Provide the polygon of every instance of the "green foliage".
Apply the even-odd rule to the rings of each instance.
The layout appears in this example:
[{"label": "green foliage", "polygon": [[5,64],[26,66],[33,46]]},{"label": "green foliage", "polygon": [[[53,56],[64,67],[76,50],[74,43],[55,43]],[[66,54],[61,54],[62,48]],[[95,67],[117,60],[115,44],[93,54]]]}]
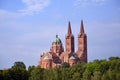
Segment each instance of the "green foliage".
[{"label": "green foliage", "polygon": [[6,70],[3,70],[2,75],[3,73],[3,80],[12,80],[10,72],[10,69]]},{"label": "green foliage", "polygon": [[39,67],[38,67],[33,70],[32,71],[30,75],[29,80],[43,80],[43,71],[45,70]]},{"label": "green foliage", "polygon": [[62,63],[61,67],[62,65],[62,68],[69,68],[70,66],[67,62],[63,62],[65,63]]},{"label": "green foliage", "polygon": [[40,68],[38,65],[37,67],[33,66],[29,66],[27,71],[25,68],[25,64],[20,62],[15,62],[15,63],[12,67],[12,68],[4,70],[0,70],[0,80],[119,80],[120,78],[120,58],[118,57],[110,57],[109,60],[95,60],[92,62],[86,63],[88,64],[81,62],[79,62],[75,65],[71,67],[70,67],[68,63],[63,63],[60,68],[56,67],[52,69],[46,69]]},{"label": "green foliage", "polygon": [[12,67],[14,68],[7,69],[2,71],[3,78],[1,79],[0,80],[28,80],[28,75],[26,70],[22,68],[18,67]]},{"label": "green foliage", "polygon": [[120,58],[118,57],[110,57],[109,60],[120,60]]},{"label": "green foliage", "polygon": [[30,77],[31,76],[31,72],[35,69],[35,66],[29,66],[28,69],[28,76]]},{"label": "green foliage", "polygon": [[98,71],[94,72],[94,73],[91,79],[94,80],[101,80],[101,72]]},{"label": "green foliage", "polygon": [[101,78],[101,80],[110,80],[109,75],[106,73],[104,73]]},{"label": "green foliage", "polygon": [[3,72],[4,71],[0,70],[0,80],[3,80]]},{"label": "green foliage", "polygon": [[83,74],[83,80],[91,80],[91,72],[86,69]]},{"label": "green foliage", "polygon": [[82,79],[83,73],[85,71],[86,63],[80,62],[79,61],[76,65],[70,68],[70,73],[72,73],[71,76],[72,74],[72,79],[76,79],[74,78],[78,79]]},{"label": "green foliage", "polygon": [[26,69],[26,67],[24,63],[19,61],[20,62],[15,62],[13,66],[11,67],[18,67]]},{"label": "green foliage", "polygon": [[10,69],[10,75],[13,80],[28,80],[28,76],[27,72],[24,68],[18,67],[14,67]]}]

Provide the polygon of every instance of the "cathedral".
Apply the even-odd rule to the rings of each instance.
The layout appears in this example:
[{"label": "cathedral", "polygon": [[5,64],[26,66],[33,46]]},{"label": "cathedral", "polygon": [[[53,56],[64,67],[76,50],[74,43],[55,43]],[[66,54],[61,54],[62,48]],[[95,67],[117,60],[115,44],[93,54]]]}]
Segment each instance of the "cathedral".
[{"label": "cathedral", "polygon": [[69,63],[70,66],[72,66],[76,64],[78,62],[86,62],[87,64],[87,37],[85,33],[84,28],[83,21],[81,21],[80,30],[79,34],[78,32],[78,38],[77,36],[78,42],[77,41],[78,45],[77,51],[75,51],[74,40],[74,35],[72,33],[71,25],[69,21],[68,25],[68,29],[67,33],[65,37],[65,50],[64,50],[61,39],[57,36],[59,35],[56,35],[55,39],[54,39],[50,48],[50,51],[48,52],[43,53],[40,57],[39,66],[42,68],[48,69],[53,68],[57,66],[57,67],[61,66],[61,64],[65,62]]}]

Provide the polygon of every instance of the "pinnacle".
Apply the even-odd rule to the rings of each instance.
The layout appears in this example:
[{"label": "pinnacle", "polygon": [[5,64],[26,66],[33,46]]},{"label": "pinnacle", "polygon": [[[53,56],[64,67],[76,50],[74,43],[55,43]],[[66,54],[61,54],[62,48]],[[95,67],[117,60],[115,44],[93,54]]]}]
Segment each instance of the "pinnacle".
[{"label": "pinnacle", "polygon": [[83,20],[81,20],[81,24],[80,33],[83,34],[84,32]]},{"label": "pinnacle", "polygon": [[69,20],[68,27],[68,35],[71,35],[72,34],[70,22]]}]

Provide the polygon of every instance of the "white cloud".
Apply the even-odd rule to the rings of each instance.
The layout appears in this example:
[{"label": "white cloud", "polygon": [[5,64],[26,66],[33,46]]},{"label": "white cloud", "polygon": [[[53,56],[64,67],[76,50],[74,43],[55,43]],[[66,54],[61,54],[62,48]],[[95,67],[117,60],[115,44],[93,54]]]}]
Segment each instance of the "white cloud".
[{"label": "white cloud", "polygon": [[10,12],[6,10],[0,9],[0,19],[5,18],[3,19],[8,18],[16,18],[21,15],[19,14],[21,13],[11,12]]},{"label": "white cloud", "polygon": [[74,6],[75,5],[76,7],[80,7],[93,6],[100,5],[104,4],[107,0],[75,0]]},{"label": "white cloud", "polygon": [[50,1],[51,0],[23,0],[21,1],[25,4],[25,8],[21,9],[19,9],[15,12],[8,11],[3,9],[0,9],[0,19],[13,18],[18,18],[22,16],[28,15],[32,15],[40,12],[46,7],[49,5]]},{"label": "white cloud", "polygon": [[22,1],[26,6],[24,9],[18,10],[20,13],[25,14],[32,14],[37,13],[41,11],[46,7],[49,5],[50,1],[51,0],[22,0]]}]

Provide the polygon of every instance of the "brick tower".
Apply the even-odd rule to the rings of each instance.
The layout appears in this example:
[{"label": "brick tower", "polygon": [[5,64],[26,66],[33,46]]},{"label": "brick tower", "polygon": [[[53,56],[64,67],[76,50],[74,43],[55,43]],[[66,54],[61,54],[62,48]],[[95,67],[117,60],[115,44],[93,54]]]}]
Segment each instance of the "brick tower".
[{"label": "brick tower", "polygon": [[75,52],[74,51],[74,37],[72,33],[70,22],[68,24],[68,30],[67,34],[65,38],[66,48],[66,52],[69,53]]},{"label": "brick tower", "polygon": [[77,54],[80,61],[88,63],[87,62],[87,37],[84,31],[84,27],[82,19],[81,21],[80,32],[78,35],[78,47]]}]

